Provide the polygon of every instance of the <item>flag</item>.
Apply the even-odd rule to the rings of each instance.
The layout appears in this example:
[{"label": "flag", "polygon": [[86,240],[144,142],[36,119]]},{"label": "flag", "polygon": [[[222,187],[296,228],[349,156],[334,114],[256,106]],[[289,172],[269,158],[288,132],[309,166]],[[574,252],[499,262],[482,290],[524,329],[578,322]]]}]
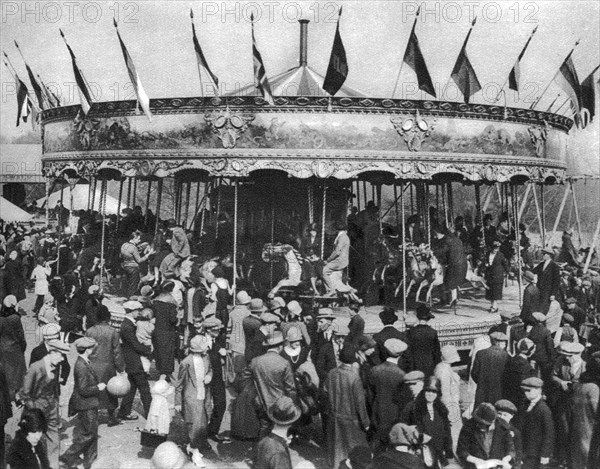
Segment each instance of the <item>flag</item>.
[{"label": "flag", "polygon": [[62,37],[68,49],[72,62],[73,70],[75,78],[80,99],[81,107],[84,114],[86,116],[91,107],[92,103],[92,98],[90,92],[87,87],[85,80],[82,73],[77,65],[75,56],[71,48],[67,42],[63,32],[59,30]]},{"label": "flag", "polygon": [[537,25],[531,34],[522,50],[519,55],[514,65],[509,74],[509,89],[519,92],[520,74],[520,62],[524,55],[526,51],[533,36],[537,30]]},{"label": "flag", "polygon": [[22,57],[25,64],[29,79],[37,99],[39,107],[43,110],[47,107],[44,99],[43,92],[39,84],[36,79],[34,74],[29,66],[25,60],[18,44],[15,40],[14,42],[16,47],[19,51]]},{"label": "flag", "polygon": [[200,67],[204,68],[204,69],[210,77],[213,82],[215,92],[218,97],[218,79],[216,75],[212,72],[207,62],[197,38],[195,27],[193,20],[193,11],[194,10],[190,9],[190,16],[192,20],[193,42],[197,60],[199,73],[200,75]]},{"label": "flag", "polygon": [[37,77],[42,88],[44,95],[46,101],[51,108],[54,108],[59,106],[60,104],[57,100],[55,95],[52,93],[50,91],[41,79],[41,78],[38,73]]},{"label": "flag", "polygon": [[596,86],[598,85],[598,81],[594,81],[594,75],[598,68],[597,66],[581,84],[581,100],[582,114],[586,109],[589,114],[589,117],[586,122],[583,123],[583,129],[587,124],[592,122],[595,115],[596,99]]},{"label": "flag", "polygon": [[[416,35],[415,28],[417,21],[417,17],[415,19],[404,56],[403,61],[416,73],[419,87],[419,89],[424,91],[435,97],[436,97],[435,89],[433,84],[419,45],[418,39]],[[420,6],[416,16],[418,17],[420,10]]]},{"label": "flag", "polygon": [[252,35],[252,44],[253,60],[255,80],[256,87],[259,89],[263,97],[269,104],[273,105],[274,102],[269,82],[266,75],[266,71],[264,65],[261,55],[257,47],[254,32],[254,17],[251,13]]},{"label": "flag", "polygon": [[463,94],[465,103],[469,103],[469,98],[482,89],[479,82],[473,67],[467,55],[466,47],[471,33],[477,19],[475,18],[464,42],[452,72],[451,77]]},{"label": "flag", "polygon": [[15,76],[15,80],[17,89],[17,117],[16,126],[20,126],[21,119],[26,122],[29,114],[30,108],[28,92],[27,86],[22,82],[18,76]]},{"label": "flag", "polygon": [[555,79],[561,87],[567,94],[575,106],[578,113],[581,108],[581,87],[573,61],[570,53],[561,66]]},{"label": "flag", "polygon": [[342,12],[342,8],[340,8],[332,50],[326,76],[323,85],[323,89],[332,96],[336,94],[342,86],[347,78],[349,69],[344,46],[340,35],[339,26]]},{"label": "flag", "polygon": [[150,101],[144,89],[132,59],[119,33],[116,19],[112,19],[115,26],[122,51],[128,72],[131,81],[135,90],[138,102],[148,119],[151,120],[152,115],[150,109]]}]

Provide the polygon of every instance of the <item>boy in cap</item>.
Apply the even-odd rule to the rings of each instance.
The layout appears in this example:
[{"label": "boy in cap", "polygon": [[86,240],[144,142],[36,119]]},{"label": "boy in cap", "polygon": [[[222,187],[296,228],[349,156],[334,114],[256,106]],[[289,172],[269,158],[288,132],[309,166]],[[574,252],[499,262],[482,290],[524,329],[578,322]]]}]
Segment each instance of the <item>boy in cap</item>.
[{"label": "boy in cap", "polygon": [[[32,350],[30,358],[30,365],[44,358],[49,353],[50,349],[48,341],[60,339],[60,334],[61,330],[59,324],[51,323],[41,327],[40,332],[41,332],[43,341]],[[66,354],[63,354],[63,360],[57,365],[58,373],[56,373],[56,378],[60,385],[65,385],[69,376],[71,368],[68,362]]]},{"label": "boy in cap", "polygon": [[47,341],[48,353],[42,359],[31,364],[24,378],[22,387],[19,392],[19,398],[27,409],[39,408],[43,411],[47,424],[46,439],[49,462],[52,468],[59,467],[59,427],[60,423],[59,408],[59,386],[56,386],[57,366],[64,360],[64,355],[70,351],[69,346],[65,343],[57,339]]},{"label": "boy in cap", "polygon": [[566,312],[571,315],[575,319],[572,323],[574,329],[579,333],[581,327],[586,321],[586,312],[577,304],[577,300],[573,297],[569,297],[566,301]]},{"label": "boy in cap", "polygon": [[388,437],[393,424],[398,421],[400,410],[398,406],[397,397],[404,378],[405,373],[398,365],[399,356],[407,349],[407,343],[395,338],[385,340],[384,346],[387,357],[385,361],[371,369],[368,380],[370,390],[372,405],[371,421],[375,432],[371,444],[375,454],[385,451],[388,445]]},{"label": "boy in cap", "polygon": [[420,433],[416,426],[410,426],[404,423],[396,423],[389,432],[390,450],[380,454],[373,459],[372,467],[379,469],[424,469],[428,467],[420,456],[422,447],[432,438],[428,436]]},{"label": "boy in cap", "polygon": [[106,383],[101,383],[90,364],[89,357],[97,343],[92,337],[81,337],[74,342],[78,355],[74,368],[74,388],[69,404],[69,416],[77,415],[73,432],[73,444],[60,456],[61,468],[72,468],[82,464],[79,455],[83,455],[83,465],[85,469],[91,468],[92,464],[96,459],[98,454],[98,413],[99,401],[98,396],[106,387]]},{"label": "boy in cap", "polygon": [[520,425],[516,425],[522,431],[523,457],[523,469],[537,469],[548,465],[553,452],[555,441],[555,431],[552,413],[543,398],[542,388],[545,383],[539,378],[535,377],[531,377],[524,380],[521,385],[527,401],[527,405],[520,409],[517,415]]},{"label": "boy in cap", "polygon": [[474,469],[481,467],[484,462],[492,460],[497,464],[484,466],[509,468],[513,466],[516,454],[513,437],[508,426],[504,421],[498,419],[496,410],[492,404],[485,402],[477,406],[471,419],[466,422],[461,430],[457,446],[457,456],[465,468]]},{"label": "boy in cap", "polygon": [[498,418],[505,422],[510,431],[515,447],[515,456],[513,464],[513,467],[520,468],[522,463],[522,450],[523,452],[521,433],[519,429],[514,426],[511,422],[516,414],[517,412],[517,406],[512,402],[506,399],[501,399],[494,404]]}]

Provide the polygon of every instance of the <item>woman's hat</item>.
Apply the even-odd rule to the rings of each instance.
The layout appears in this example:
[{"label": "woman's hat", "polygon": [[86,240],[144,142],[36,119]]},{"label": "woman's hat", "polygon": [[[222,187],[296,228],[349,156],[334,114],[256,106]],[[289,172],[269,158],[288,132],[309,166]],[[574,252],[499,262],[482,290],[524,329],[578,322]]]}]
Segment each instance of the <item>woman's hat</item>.
[{"label": "woman's hat", "polygon": [[267,337],[263,344],[264,345],[270,348],[270,347],[274,347],[279,345],[283,343],[285,340],[282,333],[279,331],[275,331]]},{"label": "woman's hat", "polygon": [[210,342],[205,335],[200,334],[193,337],[190,342],[190,352],[197,353],[206,353],[210,346]]},{"label": "woman's hat", "polygon": [[421,320],[425,320],[427,321],[432,319],[435,317],[431,312],[429,305],[428,307],[425,303],[421,303],[417,306],[416,310],[416,314],[418,319]]},{"label": "woman's hat", "polygon": [[3,301],[4,306],[8,308],[15,307],[18,303],[16,296],[12,295],[9,295],[5,297]]},{"label": "woman's hat", "polygon": [[299,419],[301,415],[301,409],[297,406],[296,406],[291,398],[287,396],[282,396],[267,410],[268,418],[276,424],[283,425],[289,425]]},{"label": "woman's hat", "polygon": [[497,413],[495,407],[489,403],[483,402],[478,406],[473,414],[473,419],[477,422],[487,427],[491,426],[494,422],[497,417]]},{"label": "woman's hat", "polygon": [[286,331],[285,340],[288,342],[292,342],[301,341],[303,340],[303,336],[301,331],[298,327],[294,326],[292,326]]},{"label": "woman's hat", "polygon": [[298,301],[294,300],[292,300],[287,304],[287,308],[290,315],[296,316],[300,316],[302,313],[302,308]]},{"label": "woman's hat", "polygon": [[523,338],[518,341],[516,346],[517,352],[525,354],[527,357],[532,356],[536,349],[536,346],[534,342],[530,339],[528,338]]},{"label": "woman's hat", "polygon": [[240,290],[236,295],[236,303],[240,305],[244,305],[248,304],[253,300],[245,290]]},{"label": "woman's hat", "polygon": [[460,357],[456,348],[454,345],[446,345],[441,348],[442,361],[449,364],[460,362]]},{"label": "woman's hat", "polygon": [[264,312],[265,309],[264,306],[263,300],[259,298],[255,298],[254,300],[253,298],[249,304],[249,308],[250,312]]}]

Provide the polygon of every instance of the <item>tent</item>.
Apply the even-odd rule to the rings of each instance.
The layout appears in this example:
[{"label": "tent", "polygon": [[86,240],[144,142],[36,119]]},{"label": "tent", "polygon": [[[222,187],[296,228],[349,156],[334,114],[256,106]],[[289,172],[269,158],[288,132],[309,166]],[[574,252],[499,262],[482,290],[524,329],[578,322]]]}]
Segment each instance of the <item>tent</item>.
[{"label": "tent", "polygon": [[[70,210],[87,210],[90,197],[90,184],[77,184],[73,191],[73,197],[71,198],[71,192],[69,186],[65,186],[62,196],[62,202],[64,207]],[[119,204],[117,199],[107,194],[106,199],[105,214],[118,214],[118,208]],[[61,189],[52,193],[49,198],[49,209],[55,209],[57,202],[61,200]],[[97,187],[95,192],[93,210],[99,211],[101,191],[100,187]],[[37,207],[45,207],[46,197],[37,200]],[[121,200],[121,210],[127,207],[125,202]],[[71,208],[71,199],[74,205]]]},{"label": "tent", "polygon": [[4,198],[0,196],[0,218],[7,222],[21,222],[30,221],[33,217],[33,216],[12,203]]}]

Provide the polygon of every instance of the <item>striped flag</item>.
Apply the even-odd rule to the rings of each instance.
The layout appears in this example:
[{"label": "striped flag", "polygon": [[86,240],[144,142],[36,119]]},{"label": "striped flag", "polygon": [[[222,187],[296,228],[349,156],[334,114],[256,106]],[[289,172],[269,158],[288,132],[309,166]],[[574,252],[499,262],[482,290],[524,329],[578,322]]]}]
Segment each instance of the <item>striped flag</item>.
[{"label": "striped flag", "polygon": [[212,80],[214,89],[217,96],[219,95],[218,90],[218,78],[211,70],[207,62],[198,40],[195,27],[193,20],[193,11],[194,10],[190,9],[190,17],[192,21],[193,41],[195,51],[198,64],[198,72],[200,77],[200,81],[202,81],[200,71],[202,67]]},{"label": "striped flag", "polygon": [[556,76],[556,81],[567,94],[578,113],[581,108],[581,87],[572,58],[572,50],[571,52],[560,67],[559,72]]},{"label": "striped flag", "polygon": [[270,86],[267,77],[266,72],[262,58],[257,46],[254,31],[254,17],[251,13],[252,35],[252,46],[253,60],[255,84],[260,91],[262,96],[271,106],[274,102]]},{"label": "striped flag", "polygon": [[465,103],[469,103],[469,98],[482,89],[473,67],[467,55],[466,47],[477,18],[475,18],[464,42],[452,72],[451,77],[463,94]]},{"label": "striped flag", "polygon": [[41,78],[39,74],[38,73],[37,77],[42,88],[46,101],[52,109],[53,108],[60,106],[60,103],[55,95],[52,93],[50,91],[44,83]]},{"label": "striped flag", "polygon": [[415,29],[420,10],[419,6],[415,19],[404,56],[403,61],[416,73],[419,89],[424,91],[436,98],[436,93],[423,55],[420,48],[418,39],[416,35]]},{"label": "striped flag", "polygon": [[596,105],[596,89],[600,80],[594,80],[594,75],[600,67],[600,66],[595,68],[581,84],[581,99],[582,115],[580,127],[585,128],[588,124],[592,122],[595,115]]},{"label": "striped flag", "polygon": [[520,62],[524,55],[530,43],[533,36],[536,32],[538,27],[536,26],[532,32],[525,45],[519,55],[514,65],[509,74],[509,89],[519,92],[520,74]]},{"label": "striped flag", "polygon": [[144,89],[139,76],[137,72],[133,61],[120,35],[117,24],[116,19],[112,19],[116,29],[121,48],[124,58],[130,79],[134,87],[136,94],[138,103],[141,107],[148,119],[151,120],[152,116],[150,109],[150,101]]},{"label": "striped flag", "polygon": [[329,63],[323,85],[323,89],[333,97],[343,85],[348,75],[349,69],[345,50],[340,33],[339,28],[342,11],[342,8],[340,7],[335,36]]},{"label": "striped flag", "polygon": [[87,115],[91,107],[93,101],[85,80],[82,73],[77,65],[76,59],[74,54],[71,48],[67,42],[64,33],[60,28],[60,33],[65,43],[70,55],[72,62],[73,70],[76,82],[82,110],[83,114]]}]

